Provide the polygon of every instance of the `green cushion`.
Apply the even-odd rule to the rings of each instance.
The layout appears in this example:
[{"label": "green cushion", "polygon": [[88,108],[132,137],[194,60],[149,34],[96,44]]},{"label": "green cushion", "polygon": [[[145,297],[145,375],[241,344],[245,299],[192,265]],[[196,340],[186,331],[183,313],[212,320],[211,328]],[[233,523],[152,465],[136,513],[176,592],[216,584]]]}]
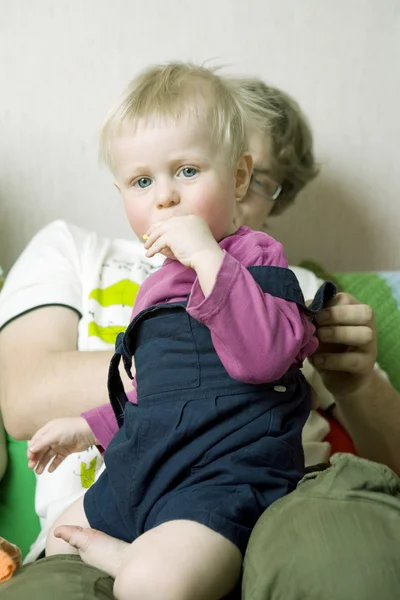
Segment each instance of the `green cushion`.
[{"label": "green cushion", "polygon": [[[18,546],[21,550],[24,556],[28,553],[30,546],[36,538],[40,530],[40,524],[34,509],[35,475],[27,466],[27,459],[26,455],[27,443],[23,441],[18,441],[7,435],[8,459],[8,465],[6,473],[0,484],[0,535]],[[4,282],[3,272],[0,266],[0,291]]]},{"label": "green cushion", "polygon": [[8,445],[9,461],[7,471],[3,479],[0,483],[0,528],[1,536],[14,543],[20,548],[24,556],[28,553],[30,546],[37,536],[40,529],[39,520],[35,513],[34,506],[35,476],[33,472],[28,469],[26,455],[27,443],[8,438]]}]

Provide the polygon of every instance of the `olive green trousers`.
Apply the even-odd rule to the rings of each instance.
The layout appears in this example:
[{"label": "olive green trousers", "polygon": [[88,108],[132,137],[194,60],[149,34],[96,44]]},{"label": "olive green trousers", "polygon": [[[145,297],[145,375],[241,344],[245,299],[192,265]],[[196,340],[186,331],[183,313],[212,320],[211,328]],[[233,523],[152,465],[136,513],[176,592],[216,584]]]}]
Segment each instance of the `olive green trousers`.
[{"label": "olive green trousers", "polygon": [[[295,491],[273,504],[261,517],[253,531],[244,560],[242,596],[243,600],[400,600],[400,479],[389,468],[350,455],[338,454],[333,457],[329,469],[306,475]],[[0,600],[113,600],[113,579],[104,572],[85,564],[76,556],[58,555],[36,561],[21,568],[10,582],[0,584]]]}]

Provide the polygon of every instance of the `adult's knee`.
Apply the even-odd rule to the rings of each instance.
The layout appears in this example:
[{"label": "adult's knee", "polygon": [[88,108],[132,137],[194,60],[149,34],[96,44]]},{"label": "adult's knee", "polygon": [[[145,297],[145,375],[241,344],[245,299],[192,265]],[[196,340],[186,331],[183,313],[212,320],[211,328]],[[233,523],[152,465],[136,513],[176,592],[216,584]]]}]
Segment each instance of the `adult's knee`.
[{"label": "adult's knee", "polygon": [[302,481],[296,491],[273,504],[262,516],[256,526],[250,539],[244,562],[243,600],[273,600],[284,597],[288,600],[320,600],[347,600],[351,598],[361,598],[365,600],[397,600],[400,583],[400,482],[389,470],[377,465],[344,456],[336,460],[330,470]]}]

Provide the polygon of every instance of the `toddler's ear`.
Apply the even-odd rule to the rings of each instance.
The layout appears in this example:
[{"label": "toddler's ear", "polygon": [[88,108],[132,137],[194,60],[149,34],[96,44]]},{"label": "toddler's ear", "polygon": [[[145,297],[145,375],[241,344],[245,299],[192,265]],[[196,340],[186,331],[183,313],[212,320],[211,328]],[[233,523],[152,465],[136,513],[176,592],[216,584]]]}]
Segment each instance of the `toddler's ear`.
[{"label": "toddler's ear", "polygon": [[253,170],[253,160],[251,154],[244,154],[239,160],[236,169],[236,200],[239,202],[244,198],[247,192],[250,183]]}]

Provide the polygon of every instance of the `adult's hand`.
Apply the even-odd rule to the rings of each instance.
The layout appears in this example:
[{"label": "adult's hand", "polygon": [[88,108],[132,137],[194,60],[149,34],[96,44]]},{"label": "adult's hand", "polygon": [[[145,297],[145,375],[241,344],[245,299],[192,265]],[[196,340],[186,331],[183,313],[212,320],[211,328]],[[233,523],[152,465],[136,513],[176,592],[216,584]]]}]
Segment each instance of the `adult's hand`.
[{"label": "adult's hand", "polygon": [[321,345],[311,360],[320,373],[326,386],[334,396],[337,403],[334,414],[350,435],[360,456],[387,465],[400,475],[399,441],[400,437],[400,394],[373,368],[377,357],[376,330],[372,308],[360,303],[350,295],[341,293],[335,298],[327,309],[321,312],[317,319],[317,333]]},{"label": "adult's hand", "polygon": [[376,330],[373,309],[369,306],[361,303],[349,294],[339,293],[328,308],[324,309],[316,318],[317,336],[320,342],[319,348],[311,358],[311,362],[320,373],[327,388],[337,399],[362,390],[367,386],[373,374],[373,370],[377,355]]}]

